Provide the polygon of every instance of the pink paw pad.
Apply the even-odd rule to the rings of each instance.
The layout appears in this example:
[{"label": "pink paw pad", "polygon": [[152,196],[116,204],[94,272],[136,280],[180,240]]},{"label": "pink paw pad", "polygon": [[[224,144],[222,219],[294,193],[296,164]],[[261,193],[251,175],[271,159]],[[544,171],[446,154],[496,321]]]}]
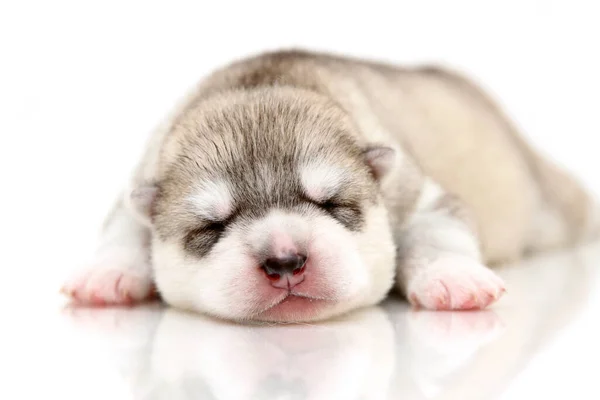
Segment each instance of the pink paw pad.
[{"label": "pink paw pad", "polygon": [[429,265],[422,267],[421,271],[413,278],[409,285],[408,296],[409,301],[415,306],[433,310],[465,310],[484,309],[501,297],[506,290],[503,281],[490,269],[467,257],[450,255],[441,257]]},{"label": "pink paw pad", "polygon": [[75,277],[61,288],[61,292],[79,303],[98,306],[109,305],[128,305],[149,299],[155,295],[156,293],[151,280],[147,277],[118,270],[109,270],[98,268],[91,269]]}]

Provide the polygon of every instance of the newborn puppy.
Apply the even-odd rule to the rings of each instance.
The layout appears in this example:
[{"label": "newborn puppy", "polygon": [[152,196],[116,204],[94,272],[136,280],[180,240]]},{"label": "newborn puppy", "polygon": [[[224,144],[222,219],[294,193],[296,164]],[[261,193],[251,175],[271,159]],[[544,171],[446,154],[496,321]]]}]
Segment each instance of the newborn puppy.
[{"label": "newborn puppy", "polygon": [[292,51],[263,54],[233,63],[203,80],[153,135],[130,183],[107,219],[94,264],[65,284],[63,291],[82,303],[119,304],[143,301],[157,292],[167,304],[227,319],[290,322],[320,320],[381,301],[393,287],[416,306],[437,310],[483,309],[501,296],[505,289],[502,281],[487,265],[516,260],[527,253],[573,244],[590,236],[597,225],[595,202],[574,179],[539,155],[519,135],[498,108],[473,83],[451,72],[434,68],[407,69],[374,62],[307,52]]}]

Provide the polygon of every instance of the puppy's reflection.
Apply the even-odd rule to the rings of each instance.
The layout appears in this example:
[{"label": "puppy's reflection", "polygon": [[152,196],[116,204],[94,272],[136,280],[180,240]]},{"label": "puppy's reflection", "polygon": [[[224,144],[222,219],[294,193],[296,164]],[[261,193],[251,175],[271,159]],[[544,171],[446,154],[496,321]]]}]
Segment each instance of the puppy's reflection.
[{"label": "puppy's reflection", "polygon": [[499,271],[509,285],[511,291],[493,307],[485,311],[438,313],[414,311],[398,302],[391,302],[384,305],[395,326],[398,358],[397,371],[404,369],[405,373],[396,372],[391,390],[397,398],[424,399],[446,399],[475,400],[496,398],[528,364],[530,360],[552,342],[559,332],[572,321],[585,306],[588,295],[595,285],[590,273],[597,270],[596,260],[600,259],[600,242],[572,251],[559,251],[525,260],[518,264],[502,266]]},{"label": "puppy's reflection", "polygon": [[113,345],[121,373],[131,383],[135,399],[253,399],[386,399],[410,396],[420,398],[443,395],[447,380],[460,374],[482,347],[493,341],[502,333],[503,325],[493,312],[453,313],[413,312],[403,303],[393,301],[384,308],[376,307],[357,311],[344,317],[313,325],[244,326],[216,320],[203,316],[155,306],[138,307],[130,309],[96,309],[74,308],[69,310],[70,315],[85,328],[92,328]]},{"label": "puppy's reflection", "polygon": [[392,298],[381,306],[360,310],[334,320],[311,325],[248,326],[225,322],[156,305],[123,309],[100,309],[70,308],[67,312],[77,324],[87,329],[91,328],[114,349],[118,367],[131,385],[136,399],[214,399],[218,400],[307,399],[327,400],[342,399],[493,399],[543,346],[578,313],[591,289],[588,270],[593,270],[600,253],[600,244],[595,253],[582,260],[570,253],[524,262],[518,268],[502,271],[512,290],[491,310],[472,312],[441,312],[413,311],[403,302]]},{"label": "puppy's reflection", "polygon": [[[470,367],[484,353],[502,337],[506,329],[505,322],[492,310],[461,312],[435,312],[424,310],[415,311],[403,302],[393,299],[382,304],[395,328],[396,353],[397,355],[395,373],[390,388],[391,398],[426,399],[438,399],[453,398],[454,384],[458,379],[469,379]],[[474,384],[471,389],[478,389]],[[471,398],[488,398],[484,396]],[[488,362],[498,362],[496,359]]]},{"label": "puppy's reflection", "polygon": [[[113,334],[112,340],[121,343],[138,343],[137,350],[132,353],[121,352],[119,364],[128,371],[121,371],[132,380],[136,398],[151,399],[331,399],[383,399],[387,396],[394,369],[394,333],[392,325],[384,311],[378,307],[361,310],[335,320],[313,325],[248,326],[218,321],[196,314],[190,314],[172,309],[149,312],[143,308],[121,309],[72,309],[73,317],[89,326],[97,322],[104,335]],[[139,336],[136,340],[121,337],[126,332]],[[141,337],[145,337],[149,345],[141,347]],[[127,321],[132,321],[137,327],[127,327]],[[147,327],[143,328],[143,317],[147,319]]]},{"label": "puppy's reflection", "polygon": [[376,394],[385,390],[393,369],[393,328],[382,309],[372,308],[320,325],[244,326],[218,322],[170,310],[166,312],[157,330],[151,360],[155,373],[176,386],[179,377],[194,375],[203,378],[215,399],[347,399],[358,398],[357,394]]}]

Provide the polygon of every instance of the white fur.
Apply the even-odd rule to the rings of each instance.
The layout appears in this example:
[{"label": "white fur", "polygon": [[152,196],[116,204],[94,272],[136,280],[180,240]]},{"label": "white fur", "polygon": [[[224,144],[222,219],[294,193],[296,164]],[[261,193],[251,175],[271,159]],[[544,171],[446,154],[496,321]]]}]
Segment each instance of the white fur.
[{"label": "white fur", "polygon": [[93,302],[120,303],[130,300],[140,300],[148,296],[152,287],[151,269],[149,259],[149,230],[125,207],[120,205],[115,211],[113,217],[101,236],[99,246],[94,257],[83,270],[73,276],[63,286],[62,291],[84,302]]},{"label": "white fur", "polygon": [[440,185],[430,178],[426,178],[422,188],[421,192],[417,201],[416,210],[417,212],[426,210],[431,208],[437,201],[441,199],[444,194],[444,190],[442,189]]},{"label": "white fur", "polygon": [[[265,251],[275,251],[273,247],[277,238],[283,239],[287,237],[291,244],[293,243],[297,250],[302,251],[306,251],[306,247],[310,236],[310,227],[306,219],[296,214],[291,214],[274,208],[269,214],[262,219],[254,223],[252,229],[249,230],[247,238],[252,251],[258,255]],[[273,256],[278,256],[274,253]]]},{"label": "white fur", "polygon": [[230,188],[226,182],[221,180],[203,182],[188,199],[189,202],[195,213],[209,220],[219,221],[228,217],[232,210],[232,204],[233,202]]},{"label": "white fur", "polygon": [[448,214],[443,210],[424,212],[415,214],[410,220],[407,236],[413,241],[415,246],[421,246],[424,248],[432,248],[434,252],[442,251],[465,255],[476,259],[480,259],[480,249],[476,238],[473,234],[463,222]]},{"label": "white fur", "polygon": [[273,226],[295,236],[301,231],[306,237],[309,259],[305,276],[313,282],[310,290],[300,285],[294,289],[301,295],[330,301],[327,305],[318,310],[317,315],[287,316],[285,320],[317,320],[345,312],[358,306],[375,304],[384,297],[392,284],[394,272],[393,264],[394,248],[391,236],[381,232],[386,221],[384,208],[375,208],[368,211],[366,232],[362,234],[353,234],[329,217],[322,216],[304,217],[275,210],[246,229],[239,229],[222,238],[208,255],[201,259],[185,256],[179,243],[162,241],[155,236],[153,246],[153,256],[156,283],[160,292],[167,302],[173,306],[194,310],[229,319],[260,319],[260,312],[281,301],[286,294],[282,291],[273,294],[273,289],[257,264],[255,246],[261,247],[260,239],[256,244],[256,238],[268,237]]},{"label": "white fur", "polygon": [[421,258],[424,254],[428,258],[434,257],[436,252],[450,252],[471,257],[479,260],[480,254],[478,242],[476,238],[465,223],[449,213],[444,209],[436,206],[439,200],[446,194],[443,188],[431,178],[426,178],[416,204],[415,211],[401,230],[404,244],[420,254]]},{"label": "white fur", "polygon": [[503,282],[488,268],[480,263],[481,255],[477,238],[466,223],[442,208],[436,207],[437,203],[445,194],[442,188],[431,179],[427,179],[419,198],[415,213],[401,230],[401,240],[403,247],[402,273],[398,275],[398,279],[405,280],[400,282],[412,303],[430,309],[450,309],[483,308],[497,300],[504,290]]},{"label": "white fur", "polygon": [[316,201],[322,201],[327,200],[336,194],[340,187],[346,180],[345,173],[342,169],[319,163],[312,163],[307,165],[301,166],[301,181],[304,189],[307,196]]}]

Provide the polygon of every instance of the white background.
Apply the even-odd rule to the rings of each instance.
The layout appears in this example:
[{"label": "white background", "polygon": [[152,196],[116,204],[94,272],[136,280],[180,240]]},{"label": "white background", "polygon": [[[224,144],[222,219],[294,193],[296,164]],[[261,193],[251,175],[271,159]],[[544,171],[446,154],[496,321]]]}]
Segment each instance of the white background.
[{"label": "white background", "polygon": [[[490,90],[536,146],[566,166],[598,194],[600,190],[598,151],[600,72],[600,7],[596,1],[446,1],[346,2],[174,1],[1,1],[0,6],[0,248],[3,264],[0,268],[0,295],[12,310],[52,301],[63,277],[89,254],[98,225],[131,167],[146,135],[181,94],[210,70],[232,60],[255,52],[283,47],[300,47],[407,63],[439,62],[464,70]],[[517,382],[517,389],[557,394],[543,374],[569,356],[564,348]],[[580,371],[568,378],[581,385]]]}]

